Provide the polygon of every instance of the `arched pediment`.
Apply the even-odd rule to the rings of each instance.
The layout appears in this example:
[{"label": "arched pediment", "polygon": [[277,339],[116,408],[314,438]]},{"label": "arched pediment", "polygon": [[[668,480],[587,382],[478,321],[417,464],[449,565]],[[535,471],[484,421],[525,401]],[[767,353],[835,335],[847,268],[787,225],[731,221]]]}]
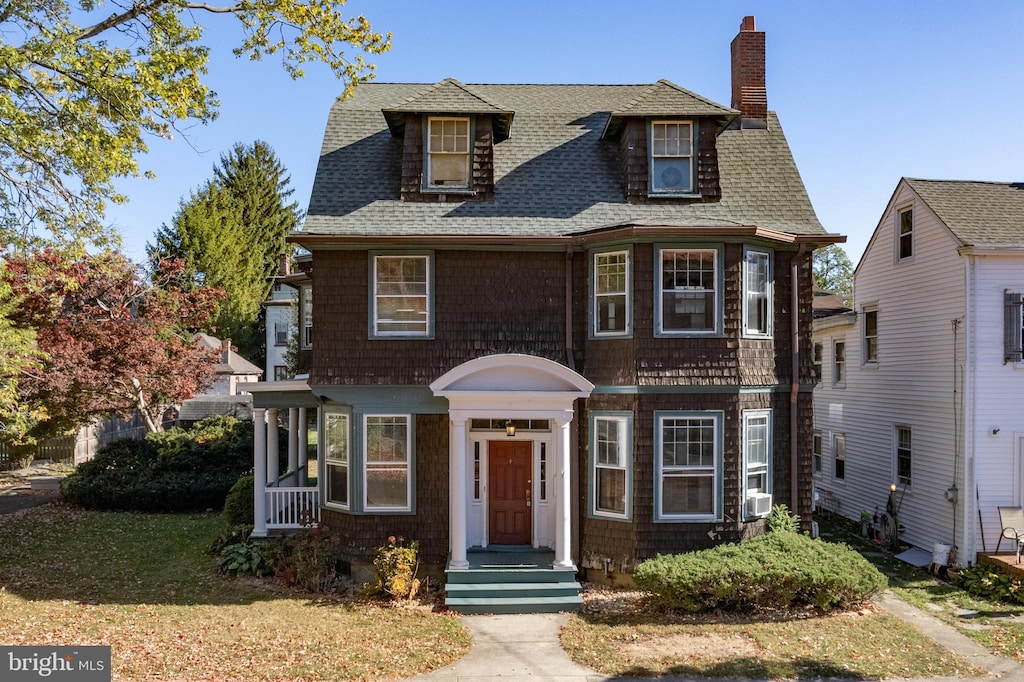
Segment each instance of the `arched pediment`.
[{"label": "arched pediment", "polygon": [[587,397],[595,386],[578,373],[569,368],[548,359],[522,354],[500,354],[481,357],[459,365],[432,382],[429,386],[435,395],[449,396],[453,394],[474,393],[493,393],[510,392],[552,394],[571,394],[575,397]]}]

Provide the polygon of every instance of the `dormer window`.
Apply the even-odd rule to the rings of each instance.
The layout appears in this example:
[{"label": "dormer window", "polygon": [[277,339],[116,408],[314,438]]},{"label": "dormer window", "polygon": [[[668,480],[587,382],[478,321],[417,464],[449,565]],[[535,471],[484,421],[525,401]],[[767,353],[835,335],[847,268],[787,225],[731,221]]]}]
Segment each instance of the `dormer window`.
[{"label": "dormer window", "polygon": [[426,173],[426,186],[430,189],[455,189],[466,190],[470,188],[470,119],[466,117],[430,117],[427,122],[428,134]]},{"label": "dormer window", "polygon": [[688,121],[652,121],[650,127],[650,194],[685,195],[694,193],[694,125]]}]

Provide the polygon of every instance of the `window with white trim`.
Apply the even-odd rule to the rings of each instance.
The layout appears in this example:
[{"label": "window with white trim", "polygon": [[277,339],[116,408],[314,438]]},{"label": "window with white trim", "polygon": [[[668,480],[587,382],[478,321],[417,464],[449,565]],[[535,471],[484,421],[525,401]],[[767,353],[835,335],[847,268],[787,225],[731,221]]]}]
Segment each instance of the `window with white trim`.
[{"label": "window with white trim", "polygon": [[913,211],[911,207],[906,209],[898,211],[897,226],[898,233],[897,246],[897,255],[899,260],[905,260],[913,257],[914,249],[914,230]]},{"label": "window with white trim", "polygon": [[694,125],[688,121],[653,121],[650,125],[650,177],[649,190],[651,194],[676,195],[694,193]]},{"label": "window with white trim", "polygon": [[274,346],[287,346],[289,330],[290,325],[288,323],[276,322],[274,324]]},{"label": "window with white trim", "polygon": [[833,434],[833,478],[837,480],[845,480],[845,466],[846,462],[845,453],[845,434],[838,434]]},{"label": "window with white trim", "polygon": [[631,278],[630,269],[630,255],[628,250],[595,253],[593,263],[593,289],[594,295],[593,306],[594,336],[613,336],[628,335],[630,331],[630,297],[629,286]]},{"label": "window with white trim", "polygon": [[1004,290],[1004,364],[1011,363],[1021,363],[1024,358],[1024,308],[1024,294],[1014,291]]},{"label": "window with white trim", "polygon": [[908,426],[895,426],[894,442],[895,480],[900,486],[910,486],[912,479],[912,429]]},{"label": "window with white trim", "polygon": [[823,342],[815,342],[813,345],[813,365],[814,379],[816,383],[820,383],[822,379],[824,350],[823,349]]},{"label": "window with white trim", "polygon": [[812,451],[812,473],[820,473],[822,470],[822,453],[823,441],[821,431],[816,430],[813,432]]},{"label": "window with white trim", "polygon": [[660,300],[658,326],[658,334],[713,334],[718,332],[718,249],[688,249],[662,248],[659,253],[657,272]]},{"label": "window with white trim", "polygon": [[374,255],[373,259],[372,312],[373,336],[429,336],[431,328],[431,303],[430,299],[431,257],[427,255]]},{"label": "window with white trim", "polygon": [[311,284],[305,284],[300,287],[300,317],[301,321],[300,340],[300,346],[303,350],[312,348],[313,316],[313,290]]},{"label": "window with white trim", "polygon": [[411,511],[412,478],[411,473],[411,432],[409,415],[364,415],[364,454],[365,458],[364,485],[364,511]]},{"label": "window with white trim", "polygon": [[879,340],[878,331],[878,309],[865,309],[863,319],[864,355],[864,362],[869,363],[878,363]]},{"label": "window with white trim", "polygon": [[772,290],[771,253],[762,251],[746,250],[744,254],[744,266],[743,331],[745,336],[767,337],[772,335]]},{"label": "window with white trim", "polygon": [[720,437],[722,413],[656,413],[656,498],[655,521],[687,521],[716,520],[719,515],[721,488],[721,452]]},{"label": "window with white trim", "polygon": [[429,117],[427,125],[427,177],[426,186],[430,189],[468,189],[470,185],[470,120],[466,117]]},{"label": "window with white trim", "polygon": [[349,415],[335,412],[326,412],[324,423],[324,456],[326,471],[324,493],[326,506],[335,506],[345,509],[349,509],[350,482]]},{"label": "window with white trim", "polygon": [[594,413],[591,418],[591,513],[595,516],[623,519],[629,519],[631,515],[631,414],[600,414]]},{"label": "window with white trim", "polygon": [[832,383],[836,386],[841,386],[845,384],[846,378],[846,364],[845,341],[835,341],[833,344],[833,372]]},{"label": "window with white trim", "polygon": [[[743,431],[744,500],[754,495],[770,495],[773,491],[771,474],[772,456],[772,410],[744,410],[742,415]],[[767,512],[754,514],[748,509],[747,516],[754,515],[758,516],[767,515]]]}]

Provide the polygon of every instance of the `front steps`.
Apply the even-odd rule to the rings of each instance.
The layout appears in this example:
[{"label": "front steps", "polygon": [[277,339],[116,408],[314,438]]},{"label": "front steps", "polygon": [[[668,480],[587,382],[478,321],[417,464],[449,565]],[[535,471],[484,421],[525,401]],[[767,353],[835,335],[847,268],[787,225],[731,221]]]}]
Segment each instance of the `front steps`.
[{"label": "front steps", "polygon": [[485,614],[552,613],[564,611],[578,611],[582,604],[580,585],[575,579],[575,569],[556,569],[552,567],[553,552],[516,547],[492,547],[486,550],[470,551],[467,556],[471,567],[457,570],[446,569],[446,608],[464,614]]}]

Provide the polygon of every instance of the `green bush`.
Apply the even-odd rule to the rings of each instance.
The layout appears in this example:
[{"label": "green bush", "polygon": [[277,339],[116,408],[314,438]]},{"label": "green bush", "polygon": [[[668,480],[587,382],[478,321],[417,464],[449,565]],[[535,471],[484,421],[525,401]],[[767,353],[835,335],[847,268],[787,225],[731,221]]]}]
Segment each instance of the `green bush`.
[{"label": "green bush", "polygon": [[886,578],[861,556],[845,545],[828,543],[792,532],[776,531],[736,544],[728,544],[688,554],[660,555],[637,566],[633,578],[637,585],[652,592],[666,606],[693,612],[717,610],[742,611],[760,607],[782,608],[799,605],[812,605],[822,612],[850,607],[863,603],[887,585]]},{"label": "green bush", "polygon": [[254,575],[258,577],[272,574],[271,569],[265,555],[263,544],[251,540],[225,546],[221,551],[219,562],[219,568],[220,572],[236,576]]},{"label": "green bush", "polygon": [[227,522],[233,526],[246,525],[254,525],[254,484],[255,478],[253,474],[247,474],[240,477],[231,488],[225,500],[223,513]]},{"label": "green bush", "polygon": [[418,542],[414,541],[406,544],[404,538],[389,536],[387,544],[377,549],[374,561],[376,580],[373,590],[376,595],[386,595],[390,598],[403,600],[413,599],[419,590],[420,582],[416,576],[419,564],[418,553]]},{"label": "green bush", "polygon": [[995,570],[990,567],[981,564],[977,564],[972,567],[963,569],[958,574],[956,584],[972,595],[989,601],[1024,604],[1024,583],[1021,579]]},{"label": "green bush", "polygon": [[82,464],[62,482],[61,498],[68,503],[91,509],[155,512],[190,512],[223,508],[227,493],[241,474],[252,468],[252,424],[229,417],[214,417],[200,422],[188,431],[175,428],[162,433],[148,434],[145,439],[116,441],[100,449],[92,460]]},{"label": "green bush", "polygon": [[766,520],[767,527],[770,532],[790,532],[795,533],[799,532],[800,521],[799,517],[791,514],[787,506],[783,504],[773,505]]}]

